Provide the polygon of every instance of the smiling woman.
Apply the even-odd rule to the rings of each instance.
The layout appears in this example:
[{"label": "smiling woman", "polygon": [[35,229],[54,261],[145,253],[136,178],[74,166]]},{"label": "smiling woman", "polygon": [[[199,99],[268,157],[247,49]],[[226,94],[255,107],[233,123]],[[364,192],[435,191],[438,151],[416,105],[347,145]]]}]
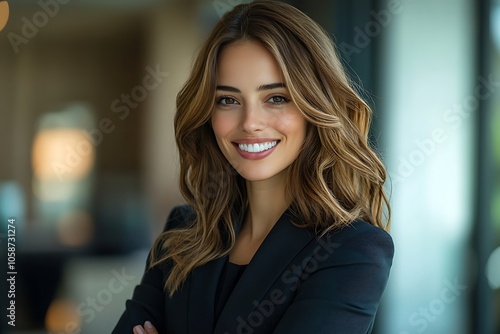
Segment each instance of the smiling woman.
[{"label": "smiling woman", "polygon": [[[286,4],[269,1],[256,1],[236,7],[225,15],[215,27],[199,54],[188,80],[178,95],[175,122],[176,139],[180,155],[180,188],[188,204],[171,211],[164,231],[153,244],[145,274],[115,329],[114,333],[359,333],[371,333],[376,312],[388,278],[394,251],[391,237],[387,234],[388,218],[384,221],[383,212],[389,213],[388,202],[384,192],[385,168],[368,144],[367,137],[371,111],[352,87],[326,33],[305,14]],[[214,171],[222,177],[218,187],[208,187]]]},{"label": "smiling woman", "polygon": [[222,51],[218,59],[217,72],[216,104],[212,116],[212,126],[218,145],[225,157],[242,177],[248,181],[268,180],[272,178],[282,178],[286,173],[286,169],[296,158],[305,139],[306,127],[306,120],[293,102],[287,89],[279,66],[270,52],[258,42],[246,41],[229,46]]}]

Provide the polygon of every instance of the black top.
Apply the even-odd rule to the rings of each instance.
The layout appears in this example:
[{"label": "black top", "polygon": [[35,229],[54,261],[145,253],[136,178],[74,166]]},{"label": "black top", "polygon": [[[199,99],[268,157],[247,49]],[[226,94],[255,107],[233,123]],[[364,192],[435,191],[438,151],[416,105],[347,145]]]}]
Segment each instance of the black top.
[{"label": "black top", "polygon": [[247,266],[248,265],[238,265],[228,261],[225,265],[217,289],[215,309],[215,321],[217,321],[230,295]]}]

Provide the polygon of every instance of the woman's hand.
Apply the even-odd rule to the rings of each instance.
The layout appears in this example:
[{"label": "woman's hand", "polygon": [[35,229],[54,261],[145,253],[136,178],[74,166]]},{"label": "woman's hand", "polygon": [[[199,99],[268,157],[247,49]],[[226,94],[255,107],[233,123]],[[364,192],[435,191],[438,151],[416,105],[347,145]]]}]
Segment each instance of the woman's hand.
[{"label": "woman's hand", "polygon": [[144,323],[144,326],[138,325],[133,328],[133,333],[136,334],[158,334],[157,330],[156,329],[149,320]]}]

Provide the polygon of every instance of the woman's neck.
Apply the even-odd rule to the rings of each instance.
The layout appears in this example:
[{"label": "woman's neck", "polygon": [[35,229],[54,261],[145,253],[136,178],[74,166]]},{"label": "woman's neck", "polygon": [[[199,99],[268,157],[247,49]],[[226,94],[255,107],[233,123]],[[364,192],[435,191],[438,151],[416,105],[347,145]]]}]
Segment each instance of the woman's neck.
[{"label": "woman's neck", "polygon": [[246,184],[248,200],[249,205],[247,214],[245,218],[244,227],[248,232],[252,239],[256,240],[263,239],[269,232],[283,213],[288,207],[290,203],[286,199],[285,191],[286,177],[286,171],[283,171],[270,179],[259,181],[247,181]]}]

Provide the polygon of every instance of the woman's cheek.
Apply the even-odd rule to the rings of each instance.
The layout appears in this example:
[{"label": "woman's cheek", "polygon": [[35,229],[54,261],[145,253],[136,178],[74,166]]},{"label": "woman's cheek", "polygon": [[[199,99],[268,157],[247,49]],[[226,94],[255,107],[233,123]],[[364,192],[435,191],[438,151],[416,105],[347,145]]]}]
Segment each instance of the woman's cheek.
[{"label": "woman's cheek", "polygon": [[221,138],[225,136],[235,129],[237,122],[234,115],[228,113],[220,112],[215,111],[212,117],[212,127],[217,138]]}]

